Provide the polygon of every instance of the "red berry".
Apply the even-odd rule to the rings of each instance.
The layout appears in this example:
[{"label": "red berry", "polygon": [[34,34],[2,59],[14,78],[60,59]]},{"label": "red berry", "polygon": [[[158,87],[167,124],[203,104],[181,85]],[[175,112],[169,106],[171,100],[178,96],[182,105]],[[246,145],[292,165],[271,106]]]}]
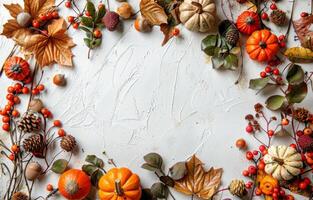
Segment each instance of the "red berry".
[{"label": "red berry", "polygon": [[2,129],[5,131],[9,132],[10,130],[10,125],[7,123],[6,123],[2,125]]},{"label": "red berry", "polygon": [[252,153],[253,152],[248,151],[247,153],[246,151],[246,156],[247,160],[252,160],[254,156]]},{"label": "red berry", "polygon": [[65,5],[67,8],[71,8],[71,1],[67,1],[66,0]]},{"label": "red berry", "polygon": [[10,154],[8,158],[12,161],[15,159],[15,155],[13,154],[14,153]]},{"label": "red berry", "polygon": [[284,41],[286,39],[285,35],[280,35],[278,39],[280,40],[278,41]]},{"label": "red berry", "polygon": [[14,93],[15,91],[14,87],[10,86],[7,88],[7,92],[10,93]]},{"label": "red berry", "polygon": [[289,120],[286,118],[282,119],[282,120],[281,124],[285,126],[287,126],[289,124]]},{"label": "red berry", "polygon": [[255,195],[258,196],[262,195],[262,192],[260,188],[257,188],[255,191]]},{"label": "red berry", "polygon": [[273,2],[270,6],[271,11],[272,10],[276,10],[277,8],[276,4],[274,3]]},{"label": "red berry", "polygon": [[299,137],[303,135],[304,134],[303,131],[299,130],[296,132],[297,137],[298,136]]},{"label": "red berry", "polygon": [[24,87],[22,90],[23,95],[24,94],[28,94],[29,92],[29,88],[28,87]]},{"label": "red berry", "polygon": [[74,16],[68,16],[68,22],[73,23],[75,20]]},{"label": "red berry", "polygon": [[43,91],[45,88],[46,87],[42,84],[41,84],[36,87],[39,91]]},{"label": "red berry", "polygon": [[253,153],[253,155],[258,155],[260,153],[258,151],[254,150]]},{"label": "red berry", "polygon": [[306,177],[302,180],[309,185],[311,184],[311,180],[307,177]]},{"label": "red berry", "polygon": [[246,183],[245,186],[248,190],[249,189],[253,186],[248,183]]},{"label": "red berry", "polygon": [[96,29],[93,33],[93,34],[96,38],[100,38],[102,35],[101,31],[98,29]]},{"label": "red berry", "polygon": [[299,183],[299,187],[301,190],[305,190],[307,188],[308,184],[305,182],[301,182]]},{"label": "red berry", "polygon": [[46,15],[42,14],[40,14],[39,17],[41,21],[46,21],[47,19]]},{"label": "red berry", "polygon": [[49,192],[53,191],[53,186],[50,184],[49,183],[46,187],[47,191],[51,191]]},{"label": "red berry", "polygon": [[274,135],[274,131],[273,130],[269,130],[268,132],[268,136],[271,137]]},{"label": "red berry", "polygon": [[249,174],[248,170],[244,170],[242,173],[243,176],[249,176]]},{"label": "red berry", "polygon": [[265,71],[261,71],[263,72],[260,72],[260,76],[261,78],[265,78],[267,75]]},{"label": "red berry", "polygon": [[13,110],[12,112],[12,116],[15,117],[19,117],[20,113],[16,110]]},{"label": "red berry", "polygon": [[278,68],[274,68],[276,69],[273,69],[273,74],[275,75],[279,75],[280,73]]},{"label": "red berry", "polygon": [[62,137],[66,135],[65,131],[63,130],[65,129],[59,129],[58,132],[59,137]]},{"label": "red berry", "polygon": [[265,12],[264,11],[261,15],[261,18],[264,20],[268,20],[269,18],[267,13]]},{"label": "red berry", "polygon": [[19,151],[19,147],[15,144],[11,146],[11,150],[12,152],[17,153]]},{"label": "red berry", "polygon": [[87,16],[91,16],[90,12],[89,11],[85,11],[85,15]]},{"label": "red berry", "polygon": [[79,23],[74,23],[73,26],[74,29],[78,29],[79,25]]},{"label": "red berry", "polygon": [[6,95],[6,99],[9,100],[13,100],[14,99],[14,95],[10,93]]},{"label": "red berry", "polygon": [[296,144],[293,143],[289,145],[291,147],[295,149],[297,148]]},{"label": "red berry", "polygon": [[307,17],[308,15],[308,13],[307,12],[303,12],[299,15],[302,17]]},{"label": "red berry", "polygon": [[19,104],[20,102],[20,98],[17,96],[15,96],[13,100],[15,104]]},{"label": "red berry", "polygon": [[249,166],[248,170],[250,174],[255,175],[257,172],[257,170],[255,166]]},{"label": "red berry", "polygon": [[285,196],[285,191],[284,190],[280,190],[279,193],[281,196]]},{"label": "red berry", "polygon": [[272,68],[270,66],[266,66],[268,67],[265,67],[265,72],[267,73],[271,73],[272,72]]},{"label": "red berry", "polygon": [[40,23],[36,20],[33,20],[32,25],[34,28],[39,28],[40,27]]},{"label": "red berry", "polygon": [[265,163],[263,162],[259,162],[258,165],[258,169],[260,170],[264,170],[265,166]]},{"label": "red berry", "polygon": [[41,92],[36,88],[32,90],[32,94],[35,95],[37,95]]},{"label": "red berry", "polygon": [[286,48],[286,43],[282,41],[279,43],[279,44],[281,48]]},{"label": "red berry", "polygon": [[5,123],[9,123],[10,121],[10,117],[8,116],[3,116],[2,118],[2,122]]},{"label": "red berry", "polygon": [[180,30],[178,28],[174,28],[172,31],[173,36],[179,36],[180,34]]},{"label": "red berry", "polygon": [[14,86],[14,88],[16,92],[20,92],[21,91],[23,87],[20,83],[16,83]]},{"label": "red berry", "polygon": [[266,146],[265,145],[261,145],[260,144],[259,149],[261,152],[265,150],[266,150]]},{"label": "red berry", "polygon": [[53,19],[54,18],[58,18],[59,16],[58,12],[56,11],[52,12]]},{"label": "red berry", "polygon": [[46,108],[42,108],[41,111],[41,113],[45,115],[49,114],[50,111]]},{"label": "red berry", "polygon": [[254,129],[253,128],[251,125],[248,125],[246,128],[246,132],[248,133],[252,133]]},{"label": "red berry", "polygon": [[278,193],[275,193],[275,191],[272,195],[272,196],[274,199],[278,199],[278,195],[279,197]]},{"label": "red berry", "polygon": [[55,120],[53,123],[55,127],[61,127],[62,125],[61,121],[59,120]]}]

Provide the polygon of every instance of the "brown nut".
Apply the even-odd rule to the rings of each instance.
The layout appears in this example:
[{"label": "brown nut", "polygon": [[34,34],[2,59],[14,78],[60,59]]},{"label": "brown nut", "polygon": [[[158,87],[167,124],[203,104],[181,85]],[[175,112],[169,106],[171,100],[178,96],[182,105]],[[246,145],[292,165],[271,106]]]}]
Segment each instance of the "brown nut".
[{"label": "brown nut", "polygon": [[43,108],[43,104],[41,100],[39,99],[32,99],[29,104],[29,110],[36,112],[38,112]]},{"label": "brown nut", "polygon": [[53,83],[58,86],[65,86],[66,84],[66,80],[64,75],[62,74],[56,74],[53,78]]},{"label": "brown nut", "polygon": [[39,177],[40,173],[41,175],[42,168],[40,164],[36,162],[32,162],[28,164],[25,171],[25,175],[26,179],[32,181]]},{"label": "brown nut", "polygon": [[132,16],[133,12],[133,10],[130,4],[126,2],[123,2],[120,7],[117,8],[117,11],[118,15],[124,19],[128,19]]},{"label": "brown nut", "polygon": [[22,27],[27,27],[31,22],[32,17],[31,16],[29,13],[25,12],[22,12],[18,14],[16,18],[16,20],[19,26],[20,25]]},{"label": "brown nut", "polygon": [[136,19],[134,23],[134,26],[137,31],[142,32],[150,32],[152,30],[152,26],[149,22],[149,21],[144,18],[140,15],[136,18]]}]

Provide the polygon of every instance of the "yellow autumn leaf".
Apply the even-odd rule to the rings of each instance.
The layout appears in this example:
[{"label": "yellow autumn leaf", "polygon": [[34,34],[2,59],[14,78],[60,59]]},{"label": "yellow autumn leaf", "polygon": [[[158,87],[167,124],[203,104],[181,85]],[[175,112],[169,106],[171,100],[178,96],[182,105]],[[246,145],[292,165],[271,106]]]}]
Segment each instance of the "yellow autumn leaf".
[{"label": "yellow autumn leaf", "polygon": [[300,63],[308,63],[313,62],[313,54],[312,50],[308,49],[309,48],[299,47],[291,47],[293,48],[288,48],[284,53],[284,54],[291,62]]}]

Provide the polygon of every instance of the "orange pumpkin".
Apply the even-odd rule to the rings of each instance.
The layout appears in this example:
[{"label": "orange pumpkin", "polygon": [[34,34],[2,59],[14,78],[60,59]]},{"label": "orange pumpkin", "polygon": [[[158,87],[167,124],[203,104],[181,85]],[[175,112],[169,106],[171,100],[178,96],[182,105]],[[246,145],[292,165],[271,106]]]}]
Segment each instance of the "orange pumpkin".
[{"label": "orange pumpkin", "polygon": [[20,57],[14,56],[7,59],[4,64],[4,71],[7,77],[16,81],[22,81],[26,79],[30,74],[30,68],[28,62],[22,58]]},{"label": "orange pumpkin", "polygon": [[255,31],[260,29],[260,19],[257,13],[256,13],[252,11],[245,11],[239,15],[237,19],[236,25],[239,31],[244,34],[249,35],[250,35]]},{"label": "orange pumpkin", "polygon": [[256,60],[262,62],[266,61],[270,61],[278,52],[279,50],[279,46],[277,36],[273,34],[268,30],[266,29],[262,29],[264,30],[255,31],[248,39],[246,43],[246,49],[251,59]]},{"label": "orange pumpkin", "polygon": [[260,188],[263,194],[268,195],[272,195],[274,190],[275,187],[276,189],[279,185],[278,181],[276,179],[269,175],[265,175],[260,182]]},{"label": "orange pumpkin", "polygon": [[80,200],[85,198],[89,193],[91,188],[91,184],[89,176],[84,172],[82,170],[76,169],[70,169],[62,174],[59,179],[58,184],[58,188],[61,195],[67,199],[72,200]]},{"label": "orange pumpkin", "polygon": [[110,170],[104,175],[100,178],[98,186],[99,186],[99,196],[101,200],[139,200],[141,196],[141,189],[140,180],[138,176],[138,175],[132,173],[129,169],[125,168],[113,168]]}]

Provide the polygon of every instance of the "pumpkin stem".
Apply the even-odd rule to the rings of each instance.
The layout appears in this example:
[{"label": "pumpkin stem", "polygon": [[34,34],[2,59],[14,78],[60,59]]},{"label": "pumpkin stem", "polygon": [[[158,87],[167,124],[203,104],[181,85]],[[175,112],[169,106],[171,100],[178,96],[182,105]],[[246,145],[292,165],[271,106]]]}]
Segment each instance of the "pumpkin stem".
[{"label": "pumpkin stem", "polygon": [[259,42],[259,46],[263,49],[264,49],[268,46],[267,45],[264,41],[260,41],[262,42]]},{"label": "pumpkin stem", "polygon": [[273,160],[275,161],[280,165],[284,165],[284,160],[279,158],[274,157]]},{"label": "pumpkin stem", "polygon": [[248,25],[251,25],[255,23],[255,20],[251,17],[247,17],[246,22]]},{"label": "pumpkin stem", "polygon": [[203,12],[203,8],[201,4],[197,2],[193,2],[195,1],[191,2],[192,5],[196,6],[198,10],[197,11],[198,14],[201,14]]},{"label": "pumpkin stem", "polygon": [[122,182],[118,179],[116,180],[115,181],[115,192],[120,196],[122,196],[124,193],[121,183]]},{"label": "pumpkin stem", "polygon": [[13,73],[18,74],[22,72],[22,70],[20,64],[15,64],[11,66],[11,69]]}]

